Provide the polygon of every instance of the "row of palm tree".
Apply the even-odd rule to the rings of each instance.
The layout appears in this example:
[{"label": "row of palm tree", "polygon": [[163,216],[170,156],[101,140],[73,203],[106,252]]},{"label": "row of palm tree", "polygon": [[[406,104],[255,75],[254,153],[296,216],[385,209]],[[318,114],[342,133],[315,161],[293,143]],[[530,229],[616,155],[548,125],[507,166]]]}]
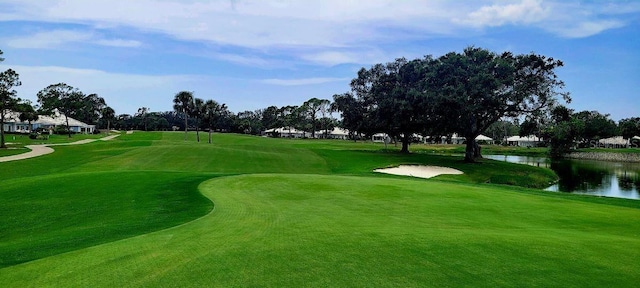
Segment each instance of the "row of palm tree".
[{"label": "row of palm tree", "polygon": [[175,96],[173,102],[174,103],[173,107],[176,112],[181,114],[184,116],[185,126],[185,141],[187,140],[188,122],[189,117],[195,119],[196,123],[196,134],[197,142],[200,142],[199,131],[200,121],[204,121],[209,131],[208,143],[212,143],[212,132],[214,129],[215,124],[227,108],[226,104],[220,104],[216,101],[210,99],[206,101],[200,98],[195,98],[192,91],[180,91]]}]

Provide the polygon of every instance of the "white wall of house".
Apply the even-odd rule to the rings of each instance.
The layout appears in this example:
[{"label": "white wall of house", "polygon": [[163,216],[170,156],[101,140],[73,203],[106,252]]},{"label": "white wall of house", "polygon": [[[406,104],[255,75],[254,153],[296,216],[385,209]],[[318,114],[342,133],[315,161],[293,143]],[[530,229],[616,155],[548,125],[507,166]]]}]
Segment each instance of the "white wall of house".
[{"label": "white wall of house", "polygon": [[[46,116],[40,115],[38,120],[31,123],[34,130],[39,128],[52,129],[58,126],[66,126],[66,120],[63,114],[57,113],[52,116]],[[9,117],[5,117],[5,122],[4,126],[6,132],[15,133],[30,133],[29,123],[20,122],[18,119],[18,113],[10,112]],[[89,125],[73,118],[69,118],[69,122],[70,130],[75,133],[93,133],[95,130],[95,125]]]}]

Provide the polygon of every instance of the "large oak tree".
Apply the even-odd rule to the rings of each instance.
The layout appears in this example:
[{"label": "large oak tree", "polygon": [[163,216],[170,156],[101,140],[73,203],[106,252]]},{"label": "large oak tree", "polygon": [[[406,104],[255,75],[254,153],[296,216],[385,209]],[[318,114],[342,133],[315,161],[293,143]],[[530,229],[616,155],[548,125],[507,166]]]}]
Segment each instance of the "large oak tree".
[{"label": "large oak tree", "polygon": [[64,115],[69,138],[71,138],[71,131],[69,125],[69,117],[79,111],[83,106],[83,102],[84,94],[77,89],[64,83],[49,85],[49,86],[38,92],[37,97],[41,107],[42,112],[46,114],[53,114],[56,110],[60,112]]},{"label": "large oak tree", "polygon": [[452,52],[440,57],[435,64],[428,88],[436,91],[436,97],[434,113],[441,115],[447,130],[451,132],[457,132],[464,136],[467,144],[465,156],[465,161],[472,161],[481,156],[475,138],[485,131],[488,127],[503,117],[513,117],[532,114],[551,107],[557,103],[557,97],[562,96],[566,101],[570,100],[567,93],[560,92],[564,85],[555,73],[555,69],[564,65],[561,61],[535,54],[514,55],[509,52],[498,54],[481,48],[467,47],[462,53]]}]

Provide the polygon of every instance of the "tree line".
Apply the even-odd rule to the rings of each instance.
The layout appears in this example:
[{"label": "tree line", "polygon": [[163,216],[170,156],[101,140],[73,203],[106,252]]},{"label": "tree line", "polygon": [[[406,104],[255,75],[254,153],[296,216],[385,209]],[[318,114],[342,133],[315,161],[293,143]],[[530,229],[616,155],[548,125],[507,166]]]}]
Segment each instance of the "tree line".
[{"label": "tree line", "polygon": [[534,135],[544,139],[546,146],[550,147],[550,156],[555,157],[560,157],[569,152],[574,148],[591,148],[598,145],[598,140],[608,138],[615,136],[621,136],[625,139],[629,139],[635,136],[640,136],[640,117],[634,117],[622,119],[617,123],[611,119],[609,114],[602,114],[597,111],[583,111],[577,112],[562,105],[558,105],[536,117],[530,117],[523,122],[520,127],[519,135]]},{"label": "tree line", "polygon": [[[360,70],[350,84],[350,91],[333,95],[333,102],[327,99],[312,98],[299,105],[271,106],[253,111],[231,112],[226,105],[211,99],[206,100],[195,97],[193,92],[181,91],[174,95],[172,111],[152,112],[146,107],[140,107],[135,114],[117,114],[102,98],[95,94],[86,94],[64,83],[51,85],[38,92],[38,110],[27,101],[21,101],[13,87],[20,86],[19,75],[11,69],[0,73],[0,111],[3,121],[6,111],[21,111],[20,117],[30,121],[36,120],[38,114],[49,115],[56,109],[65,115],[103,129],[176,130],[195,130],[199,142],[201,131],[209,131],[209,143],[213,131],[253,134],[260,134],[267,129],[281,127],[308,132],[311,137],[316,137],[316,131],[331,131],[335,126],[348,130],[353,140],[361,135],[368,136],[382,132],[402,142],[402,152],[407,152],[413,135],[440,136],[456,133],[466,138],[465,160],[472,161],[481,155],[475,138],[484,132],[497,139],[516,134],[544,137],[558,151],[564,151],[566,143],[584,143],[621,133],[627,138],[640,134],[640,118],[624,119],[617,124],[605,115],[592,111],[574,112],[559,104],[561,99],[570,104],[569,93],[563,92],[564,84],[557,76],[555,70],[564,65],[561,61],[534,53],[515,55],[510,52],[496,53],[478,47],[467,47],[461,52],[451,52],[437,58],[430,55],[416,59],[397,58],[394,62],[376,64]],[[334,117],[335,112],[340,113],[340,120]],[[4,147],[4,130],[2,130],[2,144]]]}]

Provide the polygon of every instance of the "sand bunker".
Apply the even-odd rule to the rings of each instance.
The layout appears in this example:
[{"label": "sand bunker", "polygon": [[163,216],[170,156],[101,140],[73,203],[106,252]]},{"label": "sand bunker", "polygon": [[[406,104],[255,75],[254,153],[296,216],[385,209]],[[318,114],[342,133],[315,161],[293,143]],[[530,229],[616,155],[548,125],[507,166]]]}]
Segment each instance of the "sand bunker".
[{"label": "sand bunker", "polygon": [[423,178],[431,178],[443,174],[449,174],[456,175],[463,174],[463,172],[459,170],[447,167],[433,166],[409,165],[399,165],[401,166],[391,168],[379,169],[373,170],[376,172],[396,175],[409,176]]}]

